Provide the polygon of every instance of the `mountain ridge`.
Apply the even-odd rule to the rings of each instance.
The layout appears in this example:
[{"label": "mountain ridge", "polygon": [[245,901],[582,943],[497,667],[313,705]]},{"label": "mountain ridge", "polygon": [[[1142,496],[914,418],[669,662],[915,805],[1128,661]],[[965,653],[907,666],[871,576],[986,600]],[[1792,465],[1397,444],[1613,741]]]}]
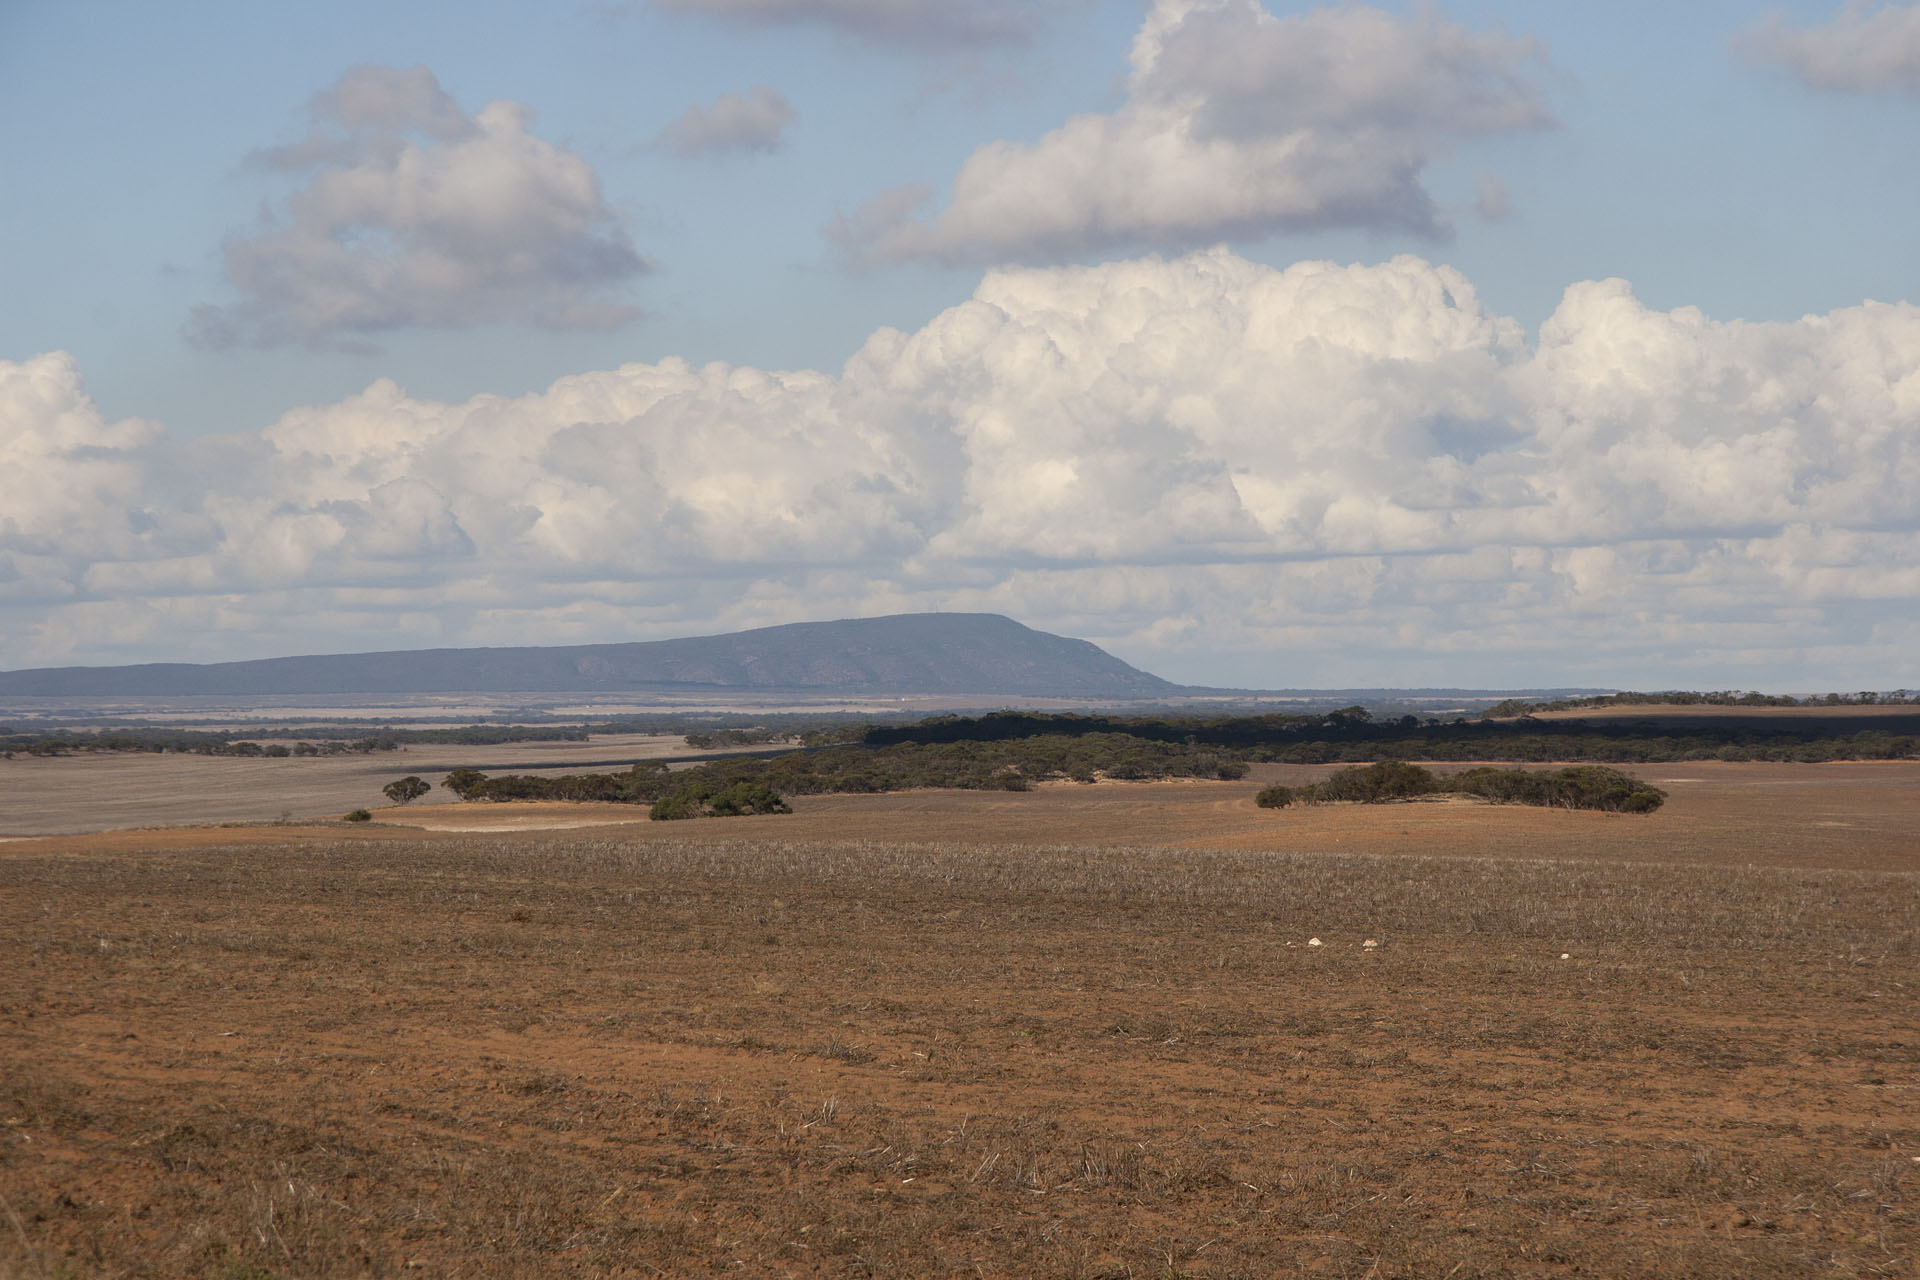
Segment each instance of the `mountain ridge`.
[{"label": "mountain ridge", "polygon": [[790,624],[705,636],[588,645],[449,648],[280,657],[208,664],[174,663],[42,668],[0,672],[0,696],[124,696],[398,694],[768,690],[880,694],[983,694],[1130,699],[1178,695],[1185,688],[1130,666],[1088,641],[1041,632],[998,614],[923,613]]}]

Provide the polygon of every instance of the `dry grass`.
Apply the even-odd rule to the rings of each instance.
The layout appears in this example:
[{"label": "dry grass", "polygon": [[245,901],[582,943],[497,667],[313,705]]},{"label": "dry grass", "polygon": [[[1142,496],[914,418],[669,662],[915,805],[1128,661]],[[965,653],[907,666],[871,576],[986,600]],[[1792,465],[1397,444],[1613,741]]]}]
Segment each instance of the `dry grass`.
[{"label": "dry grass", "polygon": [[111,843],[0,857],[0,1218],[0,1275],[260,1277],[393,1275],[1116,1276],[1912,1276],[1918,1267],[1920,882],[1912,872],[934,841],[732,839],[709,837],[377,838],[129,849]]}]

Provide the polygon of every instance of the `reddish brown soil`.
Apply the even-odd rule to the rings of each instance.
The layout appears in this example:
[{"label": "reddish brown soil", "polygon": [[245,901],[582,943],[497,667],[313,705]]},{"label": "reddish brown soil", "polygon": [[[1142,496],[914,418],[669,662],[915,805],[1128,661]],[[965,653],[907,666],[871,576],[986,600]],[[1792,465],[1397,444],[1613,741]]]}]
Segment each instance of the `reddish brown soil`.
[{"label": "reddish brown soil", "polygon": [[167,828],[0,842],[0,859],[30,851],[126,851],[279,841],[391,840],[573,831],[584,837],[653,841],[768,839],[1166,846],[1195,849],[1521,857],[1827,869],[1920,871],[1920,762],[1796,765],[1697,762],[1640,767],[1636,773],[1670,792],[1666,806],[1650,817],[1451,802],[1261,810],[1252,804],[1253,793],[1268,782],[1300,783],[1324,777],[1334,766],[1258,765],[1244,782],[1048,784],[1027,793],[932,791],[876,796],[797,796],[794,815],[688,823],[651,823],[640,807],[605,804],[535,803],[414,806],[379,808],[370,824],[317,823]]},{"label": "reddish brown soil", "polygon": [[[1258,811],[1248,783],[1045,788],[1029,794],[803,798],[790,817],[474,835],[336,826],[124,833],[0,844],[0,1276],[718,1275],[795,1276],[1912,1276],[1919,1273],[1920,1127],[1920,771],[1911,766],[1684,766],[1647,769],[1675,798],[1649,819],[1448,804]],[[465,806],[412,817],[567,822],[632,815],[583,806]]]}]

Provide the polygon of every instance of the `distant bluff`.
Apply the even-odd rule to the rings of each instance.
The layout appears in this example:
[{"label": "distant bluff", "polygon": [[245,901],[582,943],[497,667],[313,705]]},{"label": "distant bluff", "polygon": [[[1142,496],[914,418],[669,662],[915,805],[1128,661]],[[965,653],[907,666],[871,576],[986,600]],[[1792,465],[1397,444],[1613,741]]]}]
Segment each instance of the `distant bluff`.
[{"label": "distant bluff", "polygon": [[734,633],[660,641],[589,645],[438,649],[274,658],[242,662],[51,668],[0,672],[0,696],[125,696],[530,693],[611,691],[786,690],[843,694],[976,694],[1123,699],[1177,696],[1183,688],[1126,664],[1089,642],[1038,631],[997,614],[923,613],[766,627]]}]

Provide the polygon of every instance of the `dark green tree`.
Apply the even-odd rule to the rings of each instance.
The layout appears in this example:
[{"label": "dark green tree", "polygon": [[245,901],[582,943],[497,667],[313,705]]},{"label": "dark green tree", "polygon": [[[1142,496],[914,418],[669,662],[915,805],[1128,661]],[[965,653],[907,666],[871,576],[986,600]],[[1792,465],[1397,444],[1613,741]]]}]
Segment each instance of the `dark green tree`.
[{"label": "dark green tree", "polygon": [[431,785],[419,777],[410,775],[386,785],[383,789],[384,794],[397,805],[405,805],[428,794],[431,790]]}]

